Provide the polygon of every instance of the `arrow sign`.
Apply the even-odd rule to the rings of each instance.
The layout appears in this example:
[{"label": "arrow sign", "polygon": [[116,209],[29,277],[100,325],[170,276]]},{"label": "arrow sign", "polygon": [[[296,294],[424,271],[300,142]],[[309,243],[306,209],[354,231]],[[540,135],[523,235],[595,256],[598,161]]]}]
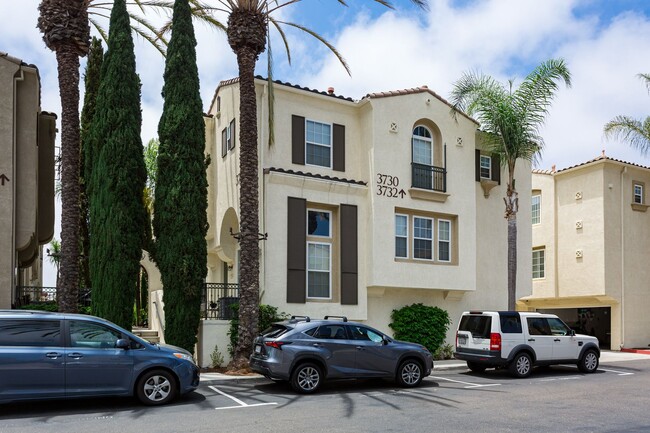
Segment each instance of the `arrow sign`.
[{"label": "arrow sign", "polygon": [[402,188],[399,192],[400,198],[404,198],[405,193],[406,194],[404,190]]},{"label": "arrow sign", "polygon": [[4,174],[0,175],[0,181],[2,186],[6,185],[5,184],[5,180],[7,182],[9,182],[9,178],[3,173]]}]

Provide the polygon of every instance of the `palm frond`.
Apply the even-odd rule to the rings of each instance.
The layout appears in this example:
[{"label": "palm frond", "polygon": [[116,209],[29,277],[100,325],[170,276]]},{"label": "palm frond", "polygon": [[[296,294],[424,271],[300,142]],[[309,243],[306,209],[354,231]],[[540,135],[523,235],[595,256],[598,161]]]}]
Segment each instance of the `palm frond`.
[{"label": "palm frond", "polygon": [[334,46],[323,37],[314,31],[299,24],[281,21],[277,21],[277,23],[287,25],[298,29],[310,35],[322,43],[335,55],[346,71],[351,77],[351,72],[349,66],[343,57]]},{"label": "palm frond", "polygon": [[[269,16],[269,19],[280,35],[284,45],[289,65],[291,65],[291,54],[290,49],[286,35],[282,28],[274,18]],[[269,50],[271,49],[271,45],[270,36],[268,39],[268,44]]]},{"label": "palm frond", "polygon": [[650,94],[650,74],[646,73],[641,73],[637,75],[637,76],[645,82],[648,91]]},{"label": "palm frond", "polygon": [[644,156],[650,152],[650,116],[643,121],[638,120],[625,116],[618,116],[606,124],[604,128],[605,137],[612,139],[616,139],[628,142],[632,147],[638,149]]}]

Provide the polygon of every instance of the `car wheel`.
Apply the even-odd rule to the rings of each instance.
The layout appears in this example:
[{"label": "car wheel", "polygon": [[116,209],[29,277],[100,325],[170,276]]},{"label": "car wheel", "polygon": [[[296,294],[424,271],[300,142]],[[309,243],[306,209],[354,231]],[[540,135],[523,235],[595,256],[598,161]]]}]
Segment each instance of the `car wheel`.
[{"label": "car wheel", "polygon": [[397,381],[400,386],[405,387],[413,387],[418,386],[421,382],[423,377],[422,372],[422,367],[420,363],[414,360],[406,360],[400,364],[397,374]]},{"label": "car wheel", "polygon": [[482,364],[469,361],[467,361],[467,367],[473,372],[477,373],[481,373],[485,371],[487,367],[486,366]]},{"label": "car wheel", "polygon": [[305,394],[313,393],[320,387],[322,380],[322,373],[320,367],[312,363],[305,363],[298,366],[294,371],[291,378],[291,385],[295,391]]},{"label": "car wheel", "polygon": [[168,403],[176,396],[177,390],[175,379],[172,374],[164,370],[153,370],[144,374],[139,380],[137,386],[137,397],[143,404],[150,405],[160,405]]},{"label": "car wheel", "polygon": [[531,374],[532,368],[532,360],[529,354],[525,352],[520,352],[522,353],[517,354],[509,366],[509,369],[512,375],[518,378],[523,378],[527,377]]},{"label": "car wheel", "polygon": [[579,359],[578,366],[579,370],[584,373],[592,373],[596,371],[599,364],[599,360],[597,352],[591,349],[585,352],[580,360]]}]

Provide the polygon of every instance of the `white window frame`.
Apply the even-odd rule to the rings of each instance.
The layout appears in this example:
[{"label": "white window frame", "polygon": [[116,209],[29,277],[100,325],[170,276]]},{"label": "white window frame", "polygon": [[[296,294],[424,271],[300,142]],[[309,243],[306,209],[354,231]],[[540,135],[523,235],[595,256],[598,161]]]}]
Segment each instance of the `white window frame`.
[{"label": "white window frame", "polygon": [[[492,178],[492,159],[490,156],[481,154],[480,156],[479,171],[481,180],[482,179],[486,179],[491,180]],[[488,173],[487,177],[483,175],[483,170],[487,169]],[[484,161],[488,161],[488,166],[484,168]]]},{"label": "white window frame", "polygon": [[[437,247],[438,245],[437,251],[437,255],[436,257],[439,262],[448,263],[452,262],[452,221],[445,219],[437,219],[438,234]],[[449,257],[446,261],[440,258],[440,245],[446,242],[449,246]],[[441,233],[441,223],[448,223],[448,233],[449,239],[446,240],[442,240],[440,235]]]},{"label": "white window frame", "polygon": [[[406,256],[397,256],[397,252],[395,249],[394,254],[395,258],[404,259],[409,258],[409,219],[410,221],[409,215],[405,214],[395,214],[395,238],[402,238],[406,239]],[[406,220],[406,235],[402,236],[397,234],[397,217],[404,217]]]},{"label": "white window frame", "polygon": [[[423,125],[416,125],[412,131],[411,142],[412,150],[411,148],[412,154],[412,162],[417,164],[430,166],[434,166],[434,150],[433,135],[430,129]],[[415,162],[414,141],[415,137],[416,138],[421,141],[428,142],[430,146],[430,164],[426,164],[419,162]],[[430,137],[419,136],[421,135],[415,135],[415,129],[422,128],[426,130]]]},{"label": "white window frame", "polygon": [[[545,278],[545,248],[535,248],[532,252],[532,278],[535,280],[540,280]],[[538,265],[542,267],[537,270],[538,277],[534,275],[536,274],[535,267],[535,253],[541,253],[542,253],[541,261]]]},{"label": "white window frame", "polygon": [[[645,187],[641,184],[639,183],[634,183],[633,190],[633,203],[638,204],[645,204],[643,195],[644,195],[643,187]],[[637,194],[637,190],[638,188],[639,192]]]},{"label": "white window frame", "polygon": [[[318,242],[306,241],[306,256],[307,260],[306,267],[306,298],[309,300],[332,300],[332,242]],[[309,245],[321,245],[328,246],[329,256],[329,269],[326,271],[320,270],[313,270],[309,268]],[[328,274],[329,297],[315,297],[309,295],[309,276],[310,272],[318,272],[322,273],[327,272]]]},{"label": "white window frame", "polygon": [[[412,251],[412,255],[413,259],[421,261],[430,262],[434,261],[435,257],[434,250],[434,235],[435,219],[430,217],[417,216],[413,216],[413,225],[412,223],[413,228],[412,233],[413,243],[411,251]],[[415,220],[416,218],[431,221],[431,238],[424,238],[415,236],[415,226],[416,228]],[[415,249],[416,240],[429,240],[431,243],[431,259],[421,258],[416,258]]]},{"label": "white window frame", "polygon": [[[531,206],[532,222],[533,226],[541,223],[541,194],[536,194],[531,196]],[[537,213],[535,210],[535,205],[537,205]],[[536,198],[537,199],[537,203],[535,203]]]},{"label": "white window frame", "polygon": [[[308,208],[306,214],[307,221],[306,222],[306,230],[307,228],[306,236],[324,239],[333,239],[332,226],[332,211],[320,209],[312,208]],[[309,225],[309,214],[310,210],[312,212],[325,213],[329,214],[329,235],[325,236],[313,234],[309,234],[308,230],[309,228],[308,223]]]},{"label": "white window frame", "polygon": [[[305,165],[310,166],[328,168],[333,168],[333,124],[331,123],[323,122],[305,118],[305,135],[304,139],[305,143],[304,149],[305,161]],[[329,146],[321,143],[309,142],[307,139],[307,128],[308,122],[310,122],[323,125],[327,125],[330,129],[329,139],[330,139]],[[324,147],[329,147],[329,159],[330,165],[328,166],[310,163],[307,160],[308,156],[308,152],[307,150],[308,144]]]}]

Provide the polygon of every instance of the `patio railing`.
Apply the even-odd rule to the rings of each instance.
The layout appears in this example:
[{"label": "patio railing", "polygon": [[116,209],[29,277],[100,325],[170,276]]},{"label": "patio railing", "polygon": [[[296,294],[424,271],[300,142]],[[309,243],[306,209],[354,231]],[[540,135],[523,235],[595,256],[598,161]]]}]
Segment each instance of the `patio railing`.
[{"label": "patio railing", "polygon": [[[57,287],[27,286],[18,286],[17,290],[16,307],[20,307],[26,305],[35,305],[57,302]],[[80,288],[78,297],[80,306],[91,306],[91,288]]]},{"label": "patio railing", "polygon": [[201,314],[204,319],[213,320],[231,320],[234,316],[234,312],[230,306],[239,302],[239,285],[226,283],[205,283],[204,288],[201,306]]}]

